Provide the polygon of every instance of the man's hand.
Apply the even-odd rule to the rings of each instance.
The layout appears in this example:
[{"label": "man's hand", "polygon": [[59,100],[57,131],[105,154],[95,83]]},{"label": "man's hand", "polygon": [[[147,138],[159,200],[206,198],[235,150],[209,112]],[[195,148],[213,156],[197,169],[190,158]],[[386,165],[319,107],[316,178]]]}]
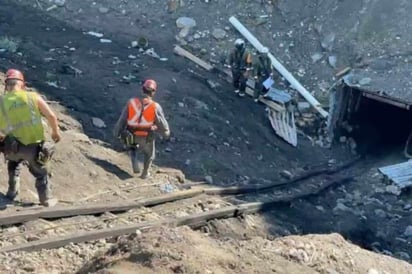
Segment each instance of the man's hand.
[{"label": "man's hand", "polygon": [[164,134],[164,138],[165,140],[169,140],[170,138],[171,132],[170,131],[166,131]]},{"label": "man's hand", "polygon": [[56,116],[45,101],[43,100],[41,96],[38,96],[37,103],[40,111],[43,116],[45,116],[51,128],[52,132],[51,136],[54,142],[56,142],[56,143],[60,141],[61,137],[58,125],[58,121]]},{"label": "man's hand", "polygon": [[52,132],[51,137],[55,143],[58,143],[61,139],[61,135],[59,131],[55,132]]},{"label": "man's hand", "polygon": [[155,131],[159,128],[155,125],[152,125],[150,129],[151,131]]}]

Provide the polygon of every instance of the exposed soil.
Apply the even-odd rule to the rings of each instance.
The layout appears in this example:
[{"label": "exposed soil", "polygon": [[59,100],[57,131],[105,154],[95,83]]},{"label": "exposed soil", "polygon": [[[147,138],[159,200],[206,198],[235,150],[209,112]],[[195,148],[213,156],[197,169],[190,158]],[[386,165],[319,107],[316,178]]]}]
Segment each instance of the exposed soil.
[{"label": "exposed soil", "polygon": [[[405,13],[411,3],[399,0],[400,7],[388,1],[284,1],[269,4],[258,1],[188,1],[174,13],[166,12],[166,3],[155,1],[101,1],[67,0],[64,6],[48,11],[52,1],[21,1],[3,0],[0,9],[0,36],[7,36],[19,41],[17,51],[0,53],[1,61],[0,68],[16,67],[24,71],[30,85],[53,101],[52,106],[58,112],[64,137],[53,162],[52,180],[54,194],[64,204],[80,204],[149,197],[163,193],[161,185],[171,185],[177,191],[185,176],[187,182],[202,181],[210,175],[214,185],[231,185],[260,184],[284,180],[279,173],[288,169],[294,176],[319,165],[341,163],[353,157],[349,149],[339,144],[329,150],[316,146],[305,135],[299,134],[299,147],[293,148],[275,135],[265,115],[264,107],[234,96],[231,86],[214,75],[205,72],[172,53],[178,31],[174,22],[180,15],[196,18],[197,25],[193,32],[229,27],[228,17],[235,14],[294,72],[299,72],[298,78],[324,102],[327,95],[327,90],[334,81],[334,73],[347,65],[359,65],[367,59],[395,52],[400,55],[410,40],[405,32],[410,21],[405,19],[383,25],[373,15],[382,13],[386,17],[411,18]],[[386,184],[377,172],[376,167],[401,161],[400,147],[384,157],[368,157],[345,173],[355,179],[351,184],[325,191],[322,195],[298,200],[286,205],[280,205],[266,213],[233,220],[214,221],[200,231],[193,231],[188,228],[165,228],[121,238],[68,246],[60,249],[31,253],[14,253],[1,255],[0,273],[18,269],[22,272],[50,273],[99,271],[103,273],[288,273],[365,273],[375,268],[381,273],[409,273],[410,264],[377,253],[381,253],[409,261],[412,255],[412,242],[403,233],[411,222],[412,202],[410,192],[395,196],[386,192]],[[156,99],[163,107],[171,125],[172,135],[170,142],[158,142],[155,175],[149,182],[131,176],[128,159],[110,132],[128,98],[140,93],[140,81],[147,77],[156,78],[160,88]],[[204,197],[188,200],[177,204],[133,211],[134,216],[125,215],[123,222],[130,223],[202,211],[206,207],[218,207],[229,203],[270,199],[272,192],[265,195],[240,197],[235,201]],[[215,62],[231,47],[231,41],[239,35],[232,29],[227,29],[227,39],[217,40],[210,35],[195,40],[188,45],[197,54],[206,51],[202,58]],[[7,234],[45,227],[51,228],[42,237],[55,236],[61,231],[48,222],[37,221],[17,227],[3,228],[1,246],[30,240],[30,235],[12,237]],[[5,213],[38,202],[30,174],[26,171],[23,175],[21,202],[9,206],[4,198]],[[122,220],[107,221],[103,224],[84,224],[98,217],[74,217],[73,222],[82,223],[62,229],[65,233],[118,225]],[[165,63],[129,47],[140,36],[147,36],[150,46],[162,57],[169,58]],[[188,67],[221,85],[217,90],[210,89],[203,80],[188,71]],[[330,32],[336,33],[332,49],[322,49],[319,42]],[[346,239],[375,252],[366,251],[348,243],[338,234],[282,237],[297,234],[324,234],[338,232]],[[85,34],[90,31],[100,32],[113,43],[101,43],[98,38]],[[326,62],[329,55],[338,55],[338,66],[332,69]],[[107,127],[99,128],[92,125],[92,116],[102,119]],[[258,16],[269,14],[269,22],[262,25],[255,24]],[[322,59],[313,64],[311,56],[318,51],[322,53]],[[66,70],[68,64],[83,72],[75,75]],[[7,189],[4,182],[0,187],[2,194]],[[3,164],[0,173],[6,175]]]}]

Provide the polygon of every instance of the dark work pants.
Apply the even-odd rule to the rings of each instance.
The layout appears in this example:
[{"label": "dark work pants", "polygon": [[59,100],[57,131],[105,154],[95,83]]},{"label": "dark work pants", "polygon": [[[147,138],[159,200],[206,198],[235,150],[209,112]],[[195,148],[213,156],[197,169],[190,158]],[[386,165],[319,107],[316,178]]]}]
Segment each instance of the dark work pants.
[{"label": "dark work pants", "polygon": [[139,173],[140,171],[138,166],[139,162],[139,154],[143,154],[144,159],[143,164],[143,170],[142,174],[146,174],[149,172],[154,159],[155,159],[155,140],[154,136],[142,137],[134,136],[133,145],[129,149],[129,157],[130,155],[133,171],[135,173]]},{"label": "dark work pants", "polygon": [[12,153],[7,155],[6,157],[8,161],[7,165],[9,178],[9,189],[12,189],[16,187],[16,182],[18,182],[22,167],[23,163],[27,162],[30,173],[35,177],[35,186],[37,190],[39,197],[40,201],[44,201],[51,198],[50,183],[48,177],[48,169],[46,165],[41,164],[37,162],[37,160],[39,149],[39,145],[35,144],[31,145],[20,145],[18,153]]},{"label": "dark work pants", "polygon": [[246,85],[247,79],[245,76],[246,71],[243,70],[233,69],[232,68],[233,86],[235,89],[239,89],[240,92],[244,93],[246,89]]},{"label": "dark work pants", "polygon": [[261,76],[255,81],[254,96],[255,100],[257,98],[261,95],[263,95],[267,93],[268,89],[265,88],[263,84],[263,82],[269,77]]}]

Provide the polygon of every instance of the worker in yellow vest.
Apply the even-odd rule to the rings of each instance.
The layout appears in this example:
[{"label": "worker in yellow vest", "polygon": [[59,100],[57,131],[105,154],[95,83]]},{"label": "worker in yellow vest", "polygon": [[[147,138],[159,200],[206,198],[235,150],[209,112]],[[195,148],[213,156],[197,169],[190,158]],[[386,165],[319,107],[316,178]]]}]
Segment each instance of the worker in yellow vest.
[{"label": "worker in yellow vest", "polygon": [[129,151],[129,155],[131,159],[132,167],[134,173],[139,173],[140,171],[138,157],[139,152],[143,152],[144,158],[143,170],[140,178],[145,179],[150,176],[150,169],[155,156],[155,132],[159,132],[165,138],[169,138],[170,134],[170,129],[162,108],[157,102],[153,101],[153,98],[157,90],[157,85],[156,81],[150,79],[145,81],[142,87],[143,99],[135,98],[130,99],[124,108],[120,116],[114,129],[114,135],[120,139],[126,146]]},{"label": "worker in yellow vest", "polygon": [[54,145],[48,142],[46,142],[42,120],[42,115],[46,118],[52,130],[51,136],[55,143],[60,141],[61,137],[56,116],[38,93],[25,91],[25,82],[23,74],[19,71],[14,69],[9,69],[6,74],[5,87],[5,94],[0,97],[0,133],[1,149],[4,153],[6,158],[9,178],[9,185],[6,197],[13,201],[19,193],[20,179],[20,174],[23,163],[26,162],[32,175],[37,179],[35,184],[39,197],[40,204],[44,206],[52,206],[56,204],[58,200],[52,198],[50,187],[50,182],[48,176],[48,163],[54,151]]}]

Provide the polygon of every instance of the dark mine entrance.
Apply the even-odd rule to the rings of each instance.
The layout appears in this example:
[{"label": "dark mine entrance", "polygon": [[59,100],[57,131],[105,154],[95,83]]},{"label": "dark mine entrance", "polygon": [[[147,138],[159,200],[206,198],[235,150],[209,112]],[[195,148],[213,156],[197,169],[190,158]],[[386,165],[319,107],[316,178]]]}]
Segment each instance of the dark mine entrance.
[{"label": "dark mine entrance", "polygon": [[369,94],[356,90],[352,90],[357,100],[352,114],[349,119],[349,123],[353,128],[352,132],[347,134],[356,141],[357,147],[357,152],[361,154],[368,154],[377,155],[391,151],[402,151],[405,147],[408,137],[412,130],[412,111],[407,109],[407,106],[401,105],[393,105],[390,101],[386,102],[379,101],[374,98],[368,98]]}]

